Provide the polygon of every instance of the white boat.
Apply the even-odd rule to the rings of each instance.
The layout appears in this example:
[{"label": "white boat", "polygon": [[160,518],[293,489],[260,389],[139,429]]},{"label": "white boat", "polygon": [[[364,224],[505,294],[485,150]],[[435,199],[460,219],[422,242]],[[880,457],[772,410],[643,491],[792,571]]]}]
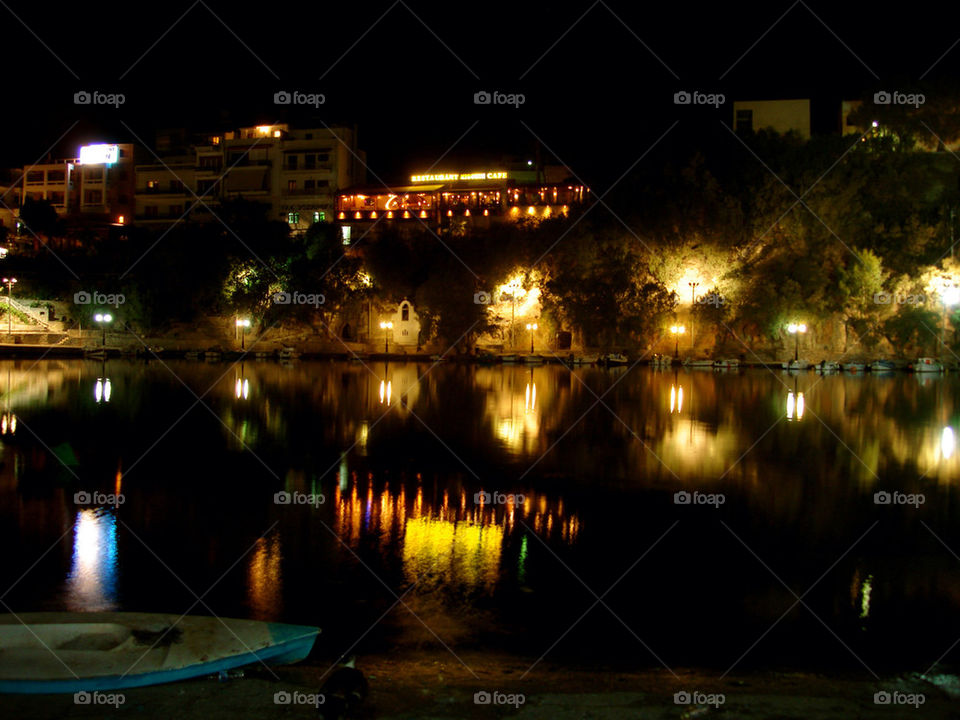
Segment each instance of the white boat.
[{"label": "white boat", "polygon": [[279,353],[279,360],[291,360],[296,359],[300,357],[300,353],[296,349],[292,347],[284,347]]},{"label": "white boat", "polygon": [[712,368],[714,364],[714,360],[700,360],[687,358],[683,360],[683,366],[693,368]]},{"label": "white boat", "polygon": [[943,368],[940,362],[934,358],[926,357],[921,357],[911,364],[911,369],[915,372],[942,372]]},{"label": "white boat", "polygon": [[626,365],[628,361],[627,355],[620,353],[611,353],[604,356],[604,363],[609,366],[618,365]]},{"label": "white boat", "polygon": [[810,367],[811,363],[805,360],[795,360],[781,363],[782,369],[793,371],[806,370]]},{"label": "white boat", "polygon": [[516,363],[518,360],[518,354],[501,354],[499,357],[501,362],[508,364]]},{"label": "white boat", "polygon": [[717,359],[713,361],[713,367],[716,369],[738,369],[740,364],[738,359]]},{"label": "white boat", "polygon": [[599,354],[585,354],[583,355],[574,355],[571,360],[572,364],[577,365],[596,364],[599,360]]},{"label": "white boat", "polygon": [[870,363],[868,366],[871,372],[891,372],[898,369],[895,362],[886,360],[877,360]]},{"label": "white boat", "polygon": [[672,366],[673,360],[672,356],[656,354],[651,358],[650,365],[656,367],[668,367]]},{"label": "white boat", "polygon": [[158,684],[203,676],[252,664],[280,664],[300,661],[309,653],[320,630],[315,627],[256,621],[170,614],[94,612],[86,613],[41,612],[0,615],[0,693],[68,693],[104,691]]},{"label": "white boat", "polygon": [[865,363],[856,361],[846,362],[841,365],[844,371],[852,373],[862,373],[865,371],[866,367]]},{"label": "white boat", "polygon": [[828,373],[840,371],[840,364],[835,361],[822,360],[821,363],[815,366],[816,373]]},{"label": "white boat", "polygon": [[523,356],[523,362],[526,364],[543,364],[544,360],[543,356],[534,354]]}]

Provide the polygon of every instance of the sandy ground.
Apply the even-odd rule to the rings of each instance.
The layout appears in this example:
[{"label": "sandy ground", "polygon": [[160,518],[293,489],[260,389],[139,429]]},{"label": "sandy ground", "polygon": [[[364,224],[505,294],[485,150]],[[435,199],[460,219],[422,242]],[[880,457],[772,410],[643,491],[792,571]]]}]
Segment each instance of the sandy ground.
[{"label": "sandy ground", "polygon": [[[521,676],[533,661],[487,653],[460,654],[472,672],[447,652],[430,650],[360,658],[358,665],[369,678],[370,695],[354,717],[393,720],[404,718],[518,718],[522,720],[610,720],[718,717],[775,720],[809,719],[850,720],[873,718],[960,718],[960,700],[918,677],[890,677],[877,682],[873,677],[834,677],[796,673],[757,673],[716,680],[716,674],[682,671],[677,679],[664,670],[633,673],[574,670],[544,662],[522,680]],[[313,662],[270,670],[259,667],[245,670],[244,677],[225,680],[206,679],[124,691],[121,705],[108,694],[92,699],[91,704],[76,704],[72,695],[3,696],[1,717],[28,720],[71,718],[154,718],[165,720],[213,720],[241,718],[317,718],[316,696],[328,664]],[[873,694],[883,690],[901,693],[892,704],[876,704]],[[674,703],[674,692],[702,693],[688,703]],[[477,705],[474,693],[487,691],[497,702]],[[919,700],[916,693],[924,697],[920,707],[903,702]]]}]

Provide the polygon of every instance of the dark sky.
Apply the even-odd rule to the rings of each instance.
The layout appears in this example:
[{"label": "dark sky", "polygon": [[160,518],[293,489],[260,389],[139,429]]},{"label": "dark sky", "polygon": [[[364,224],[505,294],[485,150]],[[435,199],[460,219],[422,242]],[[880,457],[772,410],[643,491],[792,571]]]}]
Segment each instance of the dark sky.
[{"label": "dark sky", "polygon": [[[357,123],[373,175],[389,180],[431,164],[442,155],[531,153],[537,138],[598,190],[619,176],[677,121],[644,162],[657,162],[658,153],[735,142],[719,124],[730,121],[731,105],[715,109],[673,105],[673,94],[681,89],[723,93],[727,99],[813,97],[815,129],[827,130],[839,122],[839,99],[956,74],[960,63],[960,9],[953,5],[902,7],[894,14],[878,6],[811,2],[721,3],[553,2],[426,3],[422,2],[258,3],[200,2],[48,5],[44,3],[6,0],[0,6],[5,84],[0,122],[7,142],[0,147],[0,164],[19,165],[34,162],[52,146],[54,156],[73,155],[84,140],[152,142],[157,126],[185,126],[215,129],[287,119],[293,122]],[[273,104],[274,92],[285,89],[325,94],[326,102],[318,112],[291,113]],[[120,109],[74,105],[73,94],[79,90],[121,93],[127,98]],[[474,105],[473,96],[479,90],[524,94],[522,107]]]}]

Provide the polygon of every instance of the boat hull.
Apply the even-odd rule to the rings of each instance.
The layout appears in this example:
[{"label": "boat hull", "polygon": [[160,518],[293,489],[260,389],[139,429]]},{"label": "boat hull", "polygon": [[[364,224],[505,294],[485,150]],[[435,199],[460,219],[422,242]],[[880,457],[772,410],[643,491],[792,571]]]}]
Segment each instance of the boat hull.
[{"label": "boat hull", "polygon": [[300,661],[309,654],[320,630],[316,627],[209,617],[135,613],[22,613],[17,616],[0,616],[0,693],[36,694],[41,693],[67,693],[117,690],[179,681],[229,670],[256,663],[282,664]]}]

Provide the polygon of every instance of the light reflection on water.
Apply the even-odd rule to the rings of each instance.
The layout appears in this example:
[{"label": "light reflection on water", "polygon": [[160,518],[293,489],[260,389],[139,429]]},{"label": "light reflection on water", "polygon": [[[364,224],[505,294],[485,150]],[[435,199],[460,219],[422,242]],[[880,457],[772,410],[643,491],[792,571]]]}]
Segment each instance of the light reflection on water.
[{"label": "light reflection on water", "polygon": [[70,611],[105,611],[117,609],[117,593],[118,565],[116,515],[114,511],[100,508],[77,511],[74,525],[72,558],[69,572],[66,579],[66,606]]}]

